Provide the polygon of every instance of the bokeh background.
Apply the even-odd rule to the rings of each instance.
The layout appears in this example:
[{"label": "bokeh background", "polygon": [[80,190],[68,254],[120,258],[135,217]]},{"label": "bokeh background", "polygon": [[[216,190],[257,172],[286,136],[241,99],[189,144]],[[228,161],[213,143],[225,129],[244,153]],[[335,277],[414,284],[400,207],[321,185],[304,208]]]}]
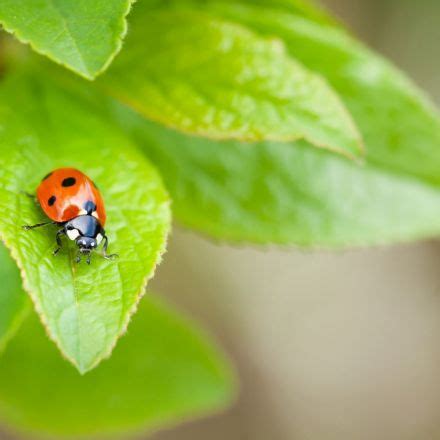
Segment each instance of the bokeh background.
[{"label": "bokeh background", "polygon": [[[430,243],[336,253],[324,252],[307,253],[290,250],[234,248],[216,244],[175,227],[168,253],[153,284],[155,289],[201,321],[227,349],[237,366],[241,381],[241,394],[237,404],[226,413],[155,435],[153,440],[372,440],[428,440],[440,438],[440,245]],[[364,42],[392,59],[440,103],[440,1],[431,0],[324,0],[324,4],[345,22]]]}]

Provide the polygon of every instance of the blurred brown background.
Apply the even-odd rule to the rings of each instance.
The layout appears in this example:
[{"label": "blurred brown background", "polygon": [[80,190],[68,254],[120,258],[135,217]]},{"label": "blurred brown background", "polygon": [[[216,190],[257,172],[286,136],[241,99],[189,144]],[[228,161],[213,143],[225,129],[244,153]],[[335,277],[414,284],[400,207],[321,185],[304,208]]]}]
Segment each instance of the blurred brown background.
[{"label": "blurred brown background", "polygon": [[[226,413],[203,421],[191,423],[154,436],[154,440],[364,440],[417,440],[440,439],[440,248],[433,243],[339,253],[303,253],[292,251],[241,249],[215,245],[193,234],[175,228],[169,251],[154,283],[154,288],[200,320],[226,348],[236,362],[242,383],[241,395],[236,405]],[[440,44],[440,1],[433,0],[325,0],[325,4],[340,17],[366,42],[392,59],[406,71],[439,102]]]}]

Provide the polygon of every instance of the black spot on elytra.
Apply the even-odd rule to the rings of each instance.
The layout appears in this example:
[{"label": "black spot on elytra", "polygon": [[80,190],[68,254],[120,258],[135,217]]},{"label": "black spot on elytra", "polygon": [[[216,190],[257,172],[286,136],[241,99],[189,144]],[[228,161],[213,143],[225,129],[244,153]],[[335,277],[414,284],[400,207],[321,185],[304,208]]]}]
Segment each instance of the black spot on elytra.
[{"label": "black spot on elytra", "polygon": [[54,172],[51,172],[49,173],[43,177],[42,181],[43,181],[49,178],[53,173]]},{"label": "black spot on elytra", "polygon": [[87,201],[83,206],[85,211],[86,211],[87,215],[91,215],[95,210],[96,212],[96,204],[91,201]]},{"label": "black spot on elytra", "polygon": [[64,187],[69,187],[75,185],[76,181],[77,180],[73,177],[69,177],[64,179],[63,178],[62,185]]},{"label": "black spot on elytra", "polygon": [[53,206],[56,201],[56,196],[52,195],[48,200],[48,204],[49,206]]}]

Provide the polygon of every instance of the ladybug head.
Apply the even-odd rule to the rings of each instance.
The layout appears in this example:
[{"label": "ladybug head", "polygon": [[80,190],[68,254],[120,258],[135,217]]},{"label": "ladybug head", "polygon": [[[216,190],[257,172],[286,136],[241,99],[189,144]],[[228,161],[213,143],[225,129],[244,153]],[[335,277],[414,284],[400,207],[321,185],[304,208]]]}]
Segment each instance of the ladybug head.
[{"label": "ladybug head", "polygon": [[98,245],[96,238],[83,236],[79,236],[76,240],[76,243],[81,253],[89,253],[97,247]]}]

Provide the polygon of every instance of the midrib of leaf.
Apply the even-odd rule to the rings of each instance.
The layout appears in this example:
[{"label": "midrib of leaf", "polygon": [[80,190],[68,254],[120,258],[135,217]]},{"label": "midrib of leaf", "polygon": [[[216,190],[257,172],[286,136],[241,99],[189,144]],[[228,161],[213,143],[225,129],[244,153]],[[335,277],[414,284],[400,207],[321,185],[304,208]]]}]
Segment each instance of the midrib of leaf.
[{"label": "midrib of leaf", "polygon": [[[126,321],[123,320],[123,313],[125,306],[125,301],[124,296],[121,296],[120,316],[118,325],[119,337],[110,346],[108,350],[103,353],[99,353],[96,355],[88,369],[92,369],[103,359],[107,358],[112,351],[118,340],[125,331],[132,316],[136,310],[139,302],[145,291],[145,286],[149,280],[154,274],[149,277],[144,278],[144,287],[142,287],[137,300],[133,306],[129,311]],[[83,335],[84,329],[81,322],[81,303],[77,300],[78,284],[76,281],[76,266],[74,262],[75,256],[75,249],[69,246],[70,265],[72,282],[72,293],[76,311],[77,309],[76,318],[78,326],[77,337],[77,354],[79,355],[79,359],[82,359],[82,354],[81,350],[82,346],[82,339],[80,335]],[[113,263],[117,268],[119,286],[123,287],[123,282],[119,268],[119,263],[115,261]],[[134,248],[140,261],[141,257],[135,245]],[[69,360],[75,364],[77,364],[77,362],[69,357]],[[82,364],[77,366],[82,369]],[[165,245],[162,251],[163,253],[165,250]],[[125,217],[124,213],[121,214]]]},{"label": "midrib of leaf", "polygon": [[[49,9],[59,18],[59,23],[64,28],[58,34],[52,37],[52,42],[57,41],[62,35],[66,35],[69,49],[73,50],[72,56],[79,65],[73,65],[68,61],[61,59],[56,50],[53,54],[53,49],[48,47],[40,42],[35,42],[32,36],[26,35],[28,33],[20,28],[16,28],[7,17],[1,21],[1,25],[4,30],[9,33],[14,35],[20,42],[27,44],[36,52],[44,56],[83,77],[92,80],[105,71],[112,62],[121,49],[123,40],[127,32],[127,17],[135,0],[125,0],[122,6],[122,12],[112,29],[121,29],[120,33],[112,35],[111,42],[113,46],[113,51],[107,54],[107,58],[102,60],[96,69],[95,69],[86,62],[85,51],[80,48],[67,16],[63,14],[56,0],[45,0]],[[31,19],[27,21],[27,25],[34,22],[38,25],[39,17],[36,12]]]},{"label": "midrib of leaf", "polygon": [[[80,305],[77,298],[77,284],[75,281],[75,268],[72,263],[74,257],[73,254],[73,250],[71,246],[69,246],[69,254],[70,264],[69,264],[71,271],[70,271],[72,279],[72,292],[74,304],[75,304],[76,314],[75,314],[77,330],[75,333],[77,342],[76,347],[77,345],[76,351],[77,359],[82,359],[81,346],[81,339],[80,335],[82,335],[81,316],[80,309]],[[69,360],[72,362],[76,364],[75,357]],[[82,364],[77,366],[82,369]]]},{"label": "midrib of leaf", "polygon": [[53,9],[58,15],[63,23],[64,29],[70,40],[71,41],[80,61],[85,71],[90,75],[91,73],[84,59],[82,52],[81,52],[72,32],[69,27],[68,22],[66,18],[61,12],[59,8],[56,3],[56,0],[50,0],[50,3]]}]

